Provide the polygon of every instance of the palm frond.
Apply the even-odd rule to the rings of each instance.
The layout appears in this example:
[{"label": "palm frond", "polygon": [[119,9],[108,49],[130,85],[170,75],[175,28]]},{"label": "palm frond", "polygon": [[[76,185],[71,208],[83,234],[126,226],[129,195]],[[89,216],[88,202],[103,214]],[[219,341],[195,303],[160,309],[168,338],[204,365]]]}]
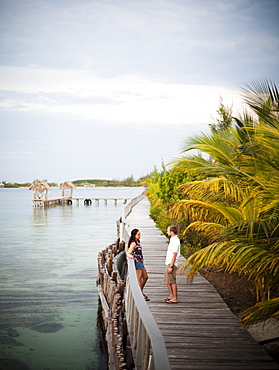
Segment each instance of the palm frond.
[{"label": "palm frond", "polygon": [[263,321],[272,318],[278,320],[279,320],[279,297],[263,301],[258,303],[244,312],[244,317],[243,315],[242,321],[243,325],[242,326],[243,328],[247,328],[261,321]]},{"label": "palm frond", "polygon": [[220,235],[221,232],[226,230],[226,226],[217,223],[198,221],[194,221],[196,222],[192,222],[183,232],[183,235],[186,235],[189,230],[194,230],[198,232],[203,233],[207,238],[212,239]]},{"label": "palm frond", "polygon": [[274,288],[279,286],[279,251],[271,248],[264,248],[260,245],[243,243],[243,242],[235,240],[224,242],[216,242],[201,250],[196,252],[179,265],[179,272],[185,272],[187,267],[191,266],[187,278],[192,279],[197,271],[203,267],[218,266],[224,269],[226,272],[231,273],[245,274],[248,279],[253,280],[256,284],[260,284],[262,288],[267,289]]},{"label": "palm frond", "polygon": [[222,199],[232,199],[238,202],[243,200],[243,197],[246,195],[247,191],[244,187],[227,178],[223,176],[210,178],[202,181],[195,181],[181,185],[180,186],[183,193],[189,197],[195,199],[212,199],[212,195],[221,194]]},{"label": "palm frond", "polygon": [[181,200],[172,204],[171,210],[175,216],[180,217],[184,214],[191,215],[194,220],[205,220],[213,218],[218,219],[218,222],[225,224],[238,222],[242,220],[243,218],[240,212],[235,208],[226,206],[222,204],[214,203],[207,203],[202,201],[196,200]]},{"label": "palm frond", "polygon": [[275,84],[266,80],[256,81],[246,85],[246,88],[243,89],[243,96],[244,100],[247,104],[255,113],[259,118],[259,120],[270,126],[274,126],[278,120],[279,116],[279,96],[277,88]]},{"label": "palm frond", "polygon": [[223,164],[228,165],[230,164],[233,165],[233,160],[232,153],[236,145],[238,145],[238,140],[232,131],[226,131],[226,135],[217,133],[208,134],[202,133],[196,135],[187,139],[184,143],[183,153],[191,150],[196,149],[208,154],[216,160]]}]

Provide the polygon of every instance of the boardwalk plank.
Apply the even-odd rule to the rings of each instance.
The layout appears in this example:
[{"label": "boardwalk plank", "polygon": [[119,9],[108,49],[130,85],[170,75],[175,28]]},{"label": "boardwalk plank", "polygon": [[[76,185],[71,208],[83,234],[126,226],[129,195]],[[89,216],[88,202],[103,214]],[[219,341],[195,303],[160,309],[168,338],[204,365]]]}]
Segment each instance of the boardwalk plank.
[{"label": "boardwalk plank", "polygon": [[168,243],[168,239],[157,229],[153,221],[149,216],[149,201],[145,199],[134,207],[128,218],[131,229],[136,228],[140,229],[145,263],[149,275],[149,279],[145,288],[145,292],[150,298],[148,305],[164,337],[166,346],[172,369],[183,370],[191,369],[218,370],[226,370],[279,369],[277,365],[257,342],[252,338],[248,331],[240,328],[240,321],[230,310],[216,290],[205,278],[198,274],[191,283],[187,282],[185,275],[179,275],[178,280],[178,304],[166,304],[164,300],[168,295],[168,291],[163,280],[163,276],[165,268],[165,257]]}]

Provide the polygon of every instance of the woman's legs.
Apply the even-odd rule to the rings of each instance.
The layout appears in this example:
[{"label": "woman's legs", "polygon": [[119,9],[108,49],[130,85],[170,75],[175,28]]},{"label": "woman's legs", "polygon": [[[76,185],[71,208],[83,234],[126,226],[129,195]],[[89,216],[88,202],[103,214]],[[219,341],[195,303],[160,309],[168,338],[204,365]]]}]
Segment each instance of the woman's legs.
[{"label": "woman's legs", "polygon": [[142,278],[143,282],[142,291],[148,279],[148,275],[145,267],[144,269],[143,267],[142,272]]},{"label": "woman's legs", "polygon": [[136,270],[136,271],[138,282],[141,290],[143,290],[144,287],[148,279],[148,275],[146,269],[147,268],[142,268],[144,269]]}]

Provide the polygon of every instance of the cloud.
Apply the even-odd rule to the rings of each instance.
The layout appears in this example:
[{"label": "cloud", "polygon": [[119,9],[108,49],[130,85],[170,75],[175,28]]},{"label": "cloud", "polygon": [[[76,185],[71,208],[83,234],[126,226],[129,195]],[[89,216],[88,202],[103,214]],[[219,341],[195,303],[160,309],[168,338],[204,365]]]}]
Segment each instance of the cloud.
[{"label": "cloud", "polygon": [[122,178],[133,173],[137,177],[150,171],[155,164],[159,167],[162,157],[166,163],[179,153],[180,142],[187,136],[206,129],[216,115],[220,96],[228,107],[233,104],[234,114],[243,109],[239,88],[245,84],[265,77],[279,83],[278,65],[279,61],[278,0],[234,0],[195,0],[141,0],[83,0],[79,2],[73,0],[21,1],[0,1],[0,77],[1,83],[0,100],[1,150],[8,155],[1,162],[2,175],[7,179],[12,174],[15,181],[38,178],[41,170],[42,177],[56,181],[84,177]]},{"label": "cloud", "polygon": [[33,153],[28,151],[24,152],[20,151],[16,151],[12,152],[8,151],[6,152],[1,152],[0,155],[0,160],[20,160],[24,159],[24,160],[33,156],[35,154]]},{"label": "cloud", "polygon": [[223,97],[225,103],[232,104],[236,110],[241,104],[237,89],[220,86],[175,84],[149,80],[142,77],[130,75],[108,78],[102,77],[88,71],[74,70],[56,70],[33,68],[0,67],[0,73],[2,77],[2,86],[0,106],[5,109],[13,109],[23,111],[36,111],[72,115],[95,121],[104,122],[133,124],[144,123],[155,123],[170,124],[201,123],[210,122],[211,118],[218,106],[219,96]]},{"label": "cloud", "polygon": [[[27,3],[20,1],[14,1],[2,7],[0,16],[1,44],[0,63],[26,67],[34,66],[53,69],[87,69],[107,77],[127,74],[132,75],[138,73],[149,78],[162,77],[176,83],[180,81],[191,83],[195,75],[195,83],[206,84],[239,83],[258,76],[252,65],[257,62],[250,58],[256,46],[256,60],[262,60],[267,54],[272,55],[278,42],[278,23],[276,19],[278,12],[278,4],[274,0],[260,1],[236,1],[232,2],[217,0],[206,2],[202,0],[190,1],[156,1],[152,2],[142,1],[83,1],[79,3],[69,1],[61,2],[57,5],[55,1],[39,2],[32,0]],[[270,58],[268,77],[273,78],[277,77],[278,52],[274,61]],[[248,57],[250,63],[243,63]],[[264,56],[260,51],[265,50]]]}]

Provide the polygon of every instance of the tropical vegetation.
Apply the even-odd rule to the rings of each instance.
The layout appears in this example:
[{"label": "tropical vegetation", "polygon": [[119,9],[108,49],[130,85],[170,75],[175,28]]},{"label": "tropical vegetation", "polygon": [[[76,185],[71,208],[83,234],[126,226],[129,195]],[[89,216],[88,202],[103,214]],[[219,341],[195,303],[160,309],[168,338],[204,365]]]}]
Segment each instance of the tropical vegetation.
[{"label": "tropical vegetation", "polygon": [[[209,133],[200,133],[187,139],[183,143],[182,156],[172,163],[172,167],[168,172],[169,177],[179,178],[179,181],[173,183],[173,198],[169,189],[166,198],[162,196],[162,183],[165,173],[160,174],[159,180],[155,182],[151,176],[148,182],[149,196],[152,200],[152,211],[156,219],[160,220],[159,207],[163,208],[163,214],[181,227],[181,236],[194,235],[199,238],[198,248],[180,265],[180,273],[190,268],[188,275],[190,279],[203,267],[220,267],[227,273],[243,275],[254,283],[256,299],[258,303],[246,311],[243,318],[243,326],[249,326],[258,321],[270,318],[279,318],[279,94],[275,84],[267,80],[246,85],[242,94],[247,108],[239,117],[232,117],[232,110],[224,106],[222,100],[218,113],[220,117],[216,124],[209,126]],[[154,188],[158,192],[154,198]]]}]

